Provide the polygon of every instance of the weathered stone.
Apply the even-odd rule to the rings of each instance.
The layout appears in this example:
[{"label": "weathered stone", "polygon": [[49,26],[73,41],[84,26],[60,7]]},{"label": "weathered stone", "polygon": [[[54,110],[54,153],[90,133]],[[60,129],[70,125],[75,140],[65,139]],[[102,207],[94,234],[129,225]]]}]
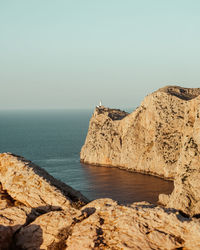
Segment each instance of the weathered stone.
[{"label": "weathered stone", "polygon": [[[30,232],[35,229],[39,225],[29,224],[39,216],[47,212],[64,209],[72,211],[74,207],[79,207],[87,203],[87,199],[78,192],[65,184],[55,179],[39,167],[21,157],[20,157],[4,153],[0,155],[0,228],[1,232],[0,237],[0,249],[8,249],[12,246],[14,250],[16,246],[15,244],[14,235],[17,230],[24,228],[28,225],[28,229]],[[55,216],[54,219],[50,215],[51,222],[58,226],[63,221]],[[44,243],[51,239],[44,234]],[[43,241],[42,236],[38,241]],[[70,222],[71,217],[67,218]],[[31,239],[29,239],[29,244],[30,243]],[[37,242],[31,242],[35,244]]]},{"label": "weathered stone", "polygon": [[200,223],[199,219],[185,217],[175,209],[167,209],[145,202],[133,203],[130,207],[119,205],[114,201],[110,199],[98,199],[88,204],[79,211],[74,209],[66,211],[53,211],[40,216],[30,224],[21,228],[15,237],[15,247],[21,249],[37,250],[42,249],[54,250],[69,249],[195,249],[200,249]]},{"label": "weathered stone", "polygon": [[0,182],[0,209],[6,208],[14,205],[14,201],[13,200],[8,194],[5,190],[4,191]]},{"label": "weathered stone", "polygon": [[77,220],[77,223],[71,228],[71,232],[66,241],[67,249],[200,249],[200,224],[198,219],[189,219],[182,216],[178,211],[171,209],[166,209],[147,203],[135,203],[130,207],[120,206],[110,199],[100,199],[92,202],[82,208],[82,212],[88,214],[84,220]]},{"label": "weathered stone", "polygon": [[27,216],[26,212],[22,209],[15,207],[7,207],[9,208],[0,209],[0,249],[4,250],[10,249],[11,246],[13,242],[13,236],[16,231],[26,223],[27,217]]},{"label": "weathered stone", "polygon": [[[185,124],[191,127],[194,122],[186,115],[189,109],[192,113],[194,100],[199,100],[200,89],[196,89],[184,88],[172,86],[167,86],[147,96],[138,108],[129,115],[124,112],[101,107],[97,107],[91,119],[87,137],[84,145],[82,148],[80,156],[82,162],[99,165],[110,166],[115,166],[134,171],[148,173],[171,179],[174,178],[177,172],[177,165],[180,160],[180,154],[183,147],[182,140],[185,133]],[[117,114],[117,118],[113,118],[113,114]]]},{"label": "weathered stone", "polygon": [[40,208],[50,212],[54,208],[51,207],[65,209],[72,205],[76,206],[76,205],[80,203],[85,204],[88,200],[84,196],[67,185],[57,180],[50,175],[44,170],[32,163],[33,162],[28,161],[21,157],[15,156],[11,154],[4,153],[0,155],[0,180],[2,187],[12,198],[12,199],[25,205],[32,208]]},{"label": "weathered stone", "polygon": [[159,195],[159,202],[169,207],[173,207],[177,209],[181,210],[185,213],[193,216],[200,214],[200,158],[200,102],[200,97],[198,97],[185,104],[185,110],[184,125],[183,129],[184,133],[182,139],[182,147],[180,153],[179,159],[177,163],[177,175],[174,181],[174,189],[171,195]]},{"label": "weathered stone", "polygon": [[74,221],[74,218],[81,214],[80,211],[73,208],[69,208],[68,210],[62,211],[53,211],[40,216],[30,224],[22,228],[19,232],[15,237],[15,247],[21,249],[31,249],[35,250],[44,249],[61,249],[65,246],[65,242],[61,240],[63,235],[65,235],[65,238],[68,231]]}]

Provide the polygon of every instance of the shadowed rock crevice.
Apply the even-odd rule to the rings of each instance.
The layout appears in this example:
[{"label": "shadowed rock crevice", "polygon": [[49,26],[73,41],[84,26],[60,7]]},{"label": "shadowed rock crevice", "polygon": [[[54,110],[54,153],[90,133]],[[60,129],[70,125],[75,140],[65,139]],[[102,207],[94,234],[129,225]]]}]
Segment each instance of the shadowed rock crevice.
[{"label": "shadowed rock crevice", "polygon": [[[22,247],[20,247],[16,246],[13,235],[13,232],[15,232],[19,231],[19,227],[20,228],[24,225],[6,226],[0,225],[0,249],[3,250],[26,250]],[[35,248],[35,250],[39,250],[42,243],[42,232],[41,228],[37,225],[36,224],[37,228],[38,237],[39,235],[36,245],[37,243],[38,248]],[[35,227],[35,225],[31,226],[34,227]]]},{"label": "shadowed rock crevice", "polygon": [[[38,250],[42,249],[40,248],[43,242],[43,232],[40,226],[38,225],[32,224],[29,229],[29,230],[33,232],[34,235],[37,235],[37,239],[36,240],[35,238],[34,244],[34,250]],[[7,250],[9,249],[10,250],[24,250],[29,248],[24,248],[24,247],[22,244],[21,246],[17,244],[17,235],[20,231],[21,228],[23,228],[23,226],[21,226],[20,229],[17,230],[12,239],[12,242],[10,246]],[[31,243],[31,240],[34,240],[34,239],[30,239],[30,241]],[[31,249],[33,249],[32,247]]]},{"label": "shadowed rock crevice", "polygon": [[74,217],[72,222],[71,225],[65,228],[62,228],[59,232],[57,236],[57,242],[54,242],[50,244],[47,248],[49,250],[63,250],[67,248],[67,239],[72,235],[74,226],[79,223],[80,223],[86,219],[94,213],[95,213],[96,209],[92,207],[89,207],[82,210],[80,215],[78,217]]},{"label": "shadowed rock crevice", "polygon": [[16,200],[15,200],[10,196],[6,190],[3,190],[3,188],[1,182],[0,183],[0,201],[1,199],[0,205],[0,209],[3,208],[11,206],[14,206],[16,204]]},{"label": "shadowed rock crevice", "polygon": [[105,239],[103,235],[104,234],[102,228],[100,227],[99,226],[96,230],[96,238],[94,240],[94,249],[106,249],[104,248],[108,246],[107,245],[105,241]]},{"label": "shadowed rock crevice", "polygon": [[[2,223],[5,225],[0,225],[0,230],[1,234],[0,239],[0,249],[20,250],[23,249],[22,244],[18,244],[19,239],[20,231],[27,227],[29,227],[29,231],[37,235],[38,238],[36,242],[34,242],[34,249],[40,249],[40,247],[43,241],[43,233],[42,228],[38,225],[34,224],[34,221],[39,217],[47,213],[46,211],[50,208],[40,207],[32,209],[24,207],[25,206],[15,207],[14,206],[6,209],[1,209],[0,212],[0,223]],[[61,210],[56,207],[51,207],[55,211],[59,211]],[[21,222],[20,221],[25,223],[21,224],[17,224],[15,223]],[[29,241],[33,240],[30,237]],[[16,224],[17,225],[11,226],[14,224]],[[24,238],[21,239],[24,240]]]},{"label": "shadowed rock crevice", "polygon": [[96,115],[102,115],[100,114],[108,116],[111,120],[115,121],[116,120],[121,120],[126,117],[129,113],[124,111],[122,111],[119,109],[113,109],[102,106],[98,107],[96,107],[95,111]]}]

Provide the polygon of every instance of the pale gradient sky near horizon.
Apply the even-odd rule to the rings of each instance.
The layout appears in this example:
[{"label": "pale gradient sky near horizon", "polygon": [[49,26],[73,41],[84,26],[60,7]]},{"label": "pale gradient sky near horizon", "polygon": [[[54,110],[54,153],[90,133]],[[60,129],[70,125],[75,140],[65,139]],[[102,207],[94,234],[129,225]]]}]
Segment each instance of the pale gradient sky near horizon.
[{"label": "pale gradient sky near horizon", "polygon": [[200,54],[200,0],[194,0],[56,0],[17,0],[0,1],[0,109],[9,109],[18,108],[22,109],[87,108],[93,108],[101,99],[105,106],[121,108],[138,106],[146,94],[166,85],[180,85],[184,87],[200,87],[200,70],[199,66]]}]

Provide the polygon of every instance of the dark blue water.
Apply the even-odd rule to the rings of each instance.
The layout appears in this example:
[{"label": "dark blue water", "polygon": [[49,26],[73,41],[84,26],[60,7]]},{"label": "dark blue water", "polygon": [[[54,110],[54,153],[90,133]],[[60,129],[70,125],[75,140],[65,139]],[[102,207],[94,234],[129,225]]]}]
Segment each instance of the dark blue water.
[{"label": "dark blue water", "polygon": [[81,192],[90,199],[109,197],[124,203],[130,203],[136,201],[146,200],[150,202],[156,202],[159,193],[170,193],[173,188],[172,182],[165,181],[159,178],[140,174],[127,172],[119,169],[81,165],[79,161],[79,154],[87,133],[89,122],[92,112],[87,110],[57,110],[55,111],[0,111],[0,152],[9,152],[23,156],[28,159],[47,170],[51,174]]}]

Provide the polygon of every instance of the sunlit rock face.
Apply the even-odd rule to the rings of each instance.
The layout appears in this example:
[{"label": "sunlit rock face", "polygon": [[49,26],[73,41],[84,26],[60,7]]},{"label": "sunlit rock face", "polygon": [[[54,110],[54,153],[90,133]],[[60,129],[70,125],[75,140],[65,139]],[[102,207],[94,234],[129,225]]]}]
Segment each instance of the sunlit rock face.
[{"label": "sunlit rock face", "polygon": [[72,249],[150,249],[200,249],[200,223],[198,219],[192,219],[183,217],[178,211],[171,209],[167,209],[144,202],[136,203],[129,207],[119,205],[114,201],[110,199],[98,199],[81,208],[80,210],[70,209],[63,211],[53,211],[40,216],[34,221],[28,225],[21,228],[15,237],[16,241],[15,246],[20,249],[49,249],[53,250]]},{"label": "sunlit rock face", "polygon": [[81,194],[67,185],[57,180],[50,175],[43,169],[29,161],[21,157],[6,153],[2,153],[4,154],[0,154],[0,175],[1,189],[5,191],[12,199],[17,201],[28,207],[34,208],[41,207],[45,207],[46,210],[51,209],[51,205],[52,206],[64,209],[70,206],[75,202],[87,202],[87,199]]},{"label": "sunlit rock face", "polygon": [[[29,247],[32,243],[34,249],[41,249],[39,242],[50,242],[54,241],[57,226],[58,229],[62,227],[62,221],[60,218],[69,215],[68,221],[72,220],[74,212],[76,214],[78,208],[86,204],[88,201],[84,196],[69,186],[55,179],[44,170],[22,157],[16,156],[9,153],[0,154],[0,249],[19,249],[17,245],[20,241],[24,243],[22,249],[30,249]],[[28,226],[29,233],[33,231],[37,234],[37,238],[29,239],[27,244],[24,237],[22,229]],[[49,214],[41,221],[41,225],[37,226],[40,223],[35,219],[45,214]],[[48,224],[52,224],[55,230],[51,238],[51,225],[48,229]],[[52,217],[51,213],[56,213],[61,213],[58,220],[58,216]],[[45,223],[45,230],[41,227]],[[30,223],[36,220],[35,224]],[[45,234],[47,230],[48,232],[46,237]],[[38,243],[40,247],[36,247]],[[67,221],[63,224],[66,225]]]},{"label": "sunlit rock face", "polygon": [[165,209],[145,202],[135,203],[129,207],[117,205],[116,202],[110,199],[99,199],[88,204],[81,209],[82,213],[86,214],[84,219],[82,219],[74,225],[70,234],[65,241],[67,248],[65,249],[182,249],[200,249],[200,239],[198,238],[200,234],[199,225],[199,220],[185,218],[176,210]]},{"label": "sunlit rock face", "polygon": [[185,213],[195,216],[199,216],[200,212],[200,149],[200,97],[198,97],[193,99],[186,103],[185,108],[184,123],[183,130],[184,132],[182,137],[180,155],[177,164],[177,174],[175,178],[174,183],[175,188],[171,195],[160,195],[159,199],[161,203],[169,207],[173,207],[181,210]]},{"label": "sunlit rock face", "polygon": [[129,170],[153,174],[166,178],[173,179],[178,171],[178,169],[185,161],[181,153],[184,147],[184,143],[192,143],[185,141],[185,135],[187,130],[196,131],[195,143],[199,145],[199,139],[197,122],[198,118],[195,114],[200,98],[200,89],[194,88],[184,88],[173,86],[167,86],[147,96],[138,108],[130,114],[119,110],[106,108],[102,106],[96,108],[90,122],[89,128],[85,143],[81,150],[80,157],[81,161],[85,163],[107,166],[115,166]]}]

